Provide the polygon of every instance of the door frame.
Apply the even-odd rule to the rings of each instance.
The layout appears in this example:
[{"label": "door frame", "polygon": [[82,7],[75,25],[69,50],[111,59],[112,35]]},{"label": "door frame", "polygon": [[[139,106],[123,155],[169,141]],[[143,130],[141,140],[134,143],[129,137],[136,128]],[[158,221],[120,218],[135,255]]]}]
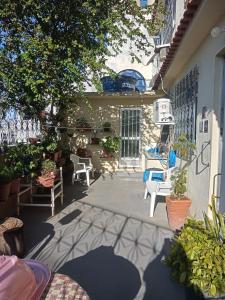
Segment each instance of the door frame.
[{"label": "door frame", "polygon": [[[133,106],[131,107],[121,107],[120,110],[120,133],[121,143],[120,150],[119,163],[119,167],[138,168],[141,166],[142,160],[141,154],[142,140],[142,127],[143,113],[143,109],[139,106]],[[134,110],[132,111],[137,110],[140,112],[139,119],[140,126],[139,127],[139,155],[138,159],[132,158],[122,158],[122,112],[127,110],[129,111]],[[131,162],[132,160],[139,163],[132,164]],[[127,163],[126,161],[127,159]]]}]

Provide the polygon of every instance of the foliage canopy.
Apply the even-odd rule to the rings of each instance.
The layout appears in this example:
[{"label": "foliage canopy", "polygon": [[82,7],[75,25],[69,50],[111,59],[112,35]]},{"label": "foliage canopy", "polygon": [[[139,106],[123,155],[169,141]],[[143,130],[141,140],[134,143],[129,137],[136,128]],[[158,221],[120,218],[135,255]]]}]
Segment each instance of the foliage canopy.
[{"label": "foliage canopy", "polygon": [[[135,48],[143,50],[147,54],[151,48],[148,34],[155,34],[162,22],[162,15],[163,9],[159,6],[150,6],[145,9],[138,7],[135,0],[2,0],[0,4],[0,91],[1,107],[3,111],[13,106],[30,115],[37,115],[48,105],[64,108],[68,102],[74,99],[74,95],[83,95],[85,88],[85,84],[94,84],[98,86],[100,77],[109,71],[105,65],[107,57],[118,54],[128,39],[132,41]],[[154,15],[154,22],[147,16]],[[141,28],[145,28],[144,32]]]}]

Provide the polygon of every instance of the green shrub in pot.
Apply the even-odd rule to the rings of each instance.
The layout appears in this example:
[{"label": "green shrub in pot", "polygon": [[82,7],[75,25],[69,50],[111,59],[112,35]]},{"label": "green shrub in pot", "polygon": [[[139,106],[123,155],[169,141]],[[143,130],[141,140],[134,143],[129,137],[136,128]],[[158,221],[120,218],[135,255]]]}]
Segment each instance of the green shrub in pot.
[{"label": "green shrub in pot", "polygon": [[54,173],[55,173],[56,169],[56,163],[53,161],[49,159],[47,159],[42,162],[42,166],[41,171],[43,176],[44,175]]},{"label": "green shrub in pot", "polygon": [[173,172],[173,176],[171,176],[172,183],[173,187],[173,191],[170,196],[166,196],[166,202],[167,210],[168,222],[172,230],[178,229],[182,227],[187,216],[189,212],[189,208],[191,204],[191,199],[185,195],[187,190],[187,164],[188,166],[190,156],[195,148],[195,146],[192,142],[188,140],[185,134],[181,134],[178,138],[176,143],[173,145],[173,149],[177,152],[180,162],[179,167]]},{"label": "green shrub in pot", "polygon": [[11,181],[13,177],[13,171],[12,167],[9,167],[6,165],[2,166],[0,166],[0,184],[3,184],[11,182]]},{"label": "green shrub in pot", "polygon": [[58,147],[58,146],[57,142],[53,141],[49,143],[46,147],[47,152],[50,153],[55,153],[57,151]]},{"label": "green shrub in pot", "polygon": [[179,282],[187,286],[191,287],[205,295],[214,297],[225,293],[225,230],[224,215],[216,211],[215,203],[215,199],[213,196],[211,205],[213,219],[211,220],[204,213],[204,222],[199,220],[189,219],[185,222],[184,226],[175,237],[171,249],[170,253],[165,260],[167,265],[171,268],[173,277]]},{"label": "green shrub in pot", "polygon": [[42,162],[41,174],[42,175],[38,177],[37,182],[43,186],[46,187],[51,187],[54,185],[54,181],[57,175],[56,164],[55,162],[49,159],[47,159]]},{"label": "green shrub in pot", "polygon": [[10,191],[11,181],[13,177],[13,172],[12,168],[7,166],[8,165],[4,165],[0,166],[0,202],[3,201],[7,201],[8,197],[9,197]]}]

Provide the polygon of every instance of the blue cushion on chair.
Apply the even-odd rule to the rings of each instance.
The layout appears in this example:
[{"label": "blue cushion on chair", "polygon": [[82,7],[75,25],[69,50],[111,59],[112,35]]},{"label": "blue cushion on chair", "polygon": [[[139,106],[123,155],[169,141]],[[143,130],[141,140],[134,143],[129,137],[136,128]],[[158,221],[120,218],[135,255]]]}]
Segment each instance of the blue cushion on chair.
[{"label": "blue cushion on chair", "polygon": [[152,180],[155,181],[164,181],[164,174],[162,173],[154,173],[153,171],[152,176]]},{"label": "blue cushion on chair", "polygon": [[[155,181],[164,181],[164,174],[162,173],[154,173],[153,171],[152,176],[152,180]],[[146,182],[149,178],[150,170],[145,170],[143,176],[143,182]]]},{"label": "blue cushion on chair", "polygon": [[174,150],[170,150],[168,160],[168,167],[170,168],[175,167],[176,163],[176,154]]}]

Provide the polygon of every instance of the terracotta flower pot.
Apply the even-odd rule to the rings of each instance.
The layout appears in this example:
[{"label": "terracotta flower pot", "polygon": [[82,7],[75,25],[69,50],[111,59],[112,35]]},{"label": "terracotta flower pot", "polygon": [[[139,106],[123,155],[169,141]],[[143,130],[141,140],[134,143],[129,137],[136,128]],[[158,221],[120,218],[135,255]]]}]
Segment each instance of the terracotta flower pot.
[{"label": "terracotta flower pot", "polygon": [[10,193],[11,182],[9,183],[0,184],[0,202],[7,201]]},{"label": "terracotta flower pot", "polygon": [[19,178],[17,178],[11,181],[10,194],[15,194],[19,193],[20,189],[20,183],[21,179]]},{"label": "terracotta flower pot", "polygon": [[177,198],[171,196],[167,196],[166,199],[167,211],[168,221],[170,228],[174,230],[179,229],[184,225],[184,222],[187,217],[189,213],[189,208],[191,204],[191,200],[189,198],[185,197],[181,199],[177,199]]},{"label": "terracotta flower pot", "polygon": [[45,187],[53,187],[55,178],[55,174],[44,174],[46,175],[39,176],[37,180],[37,182],[41,185]]}]

